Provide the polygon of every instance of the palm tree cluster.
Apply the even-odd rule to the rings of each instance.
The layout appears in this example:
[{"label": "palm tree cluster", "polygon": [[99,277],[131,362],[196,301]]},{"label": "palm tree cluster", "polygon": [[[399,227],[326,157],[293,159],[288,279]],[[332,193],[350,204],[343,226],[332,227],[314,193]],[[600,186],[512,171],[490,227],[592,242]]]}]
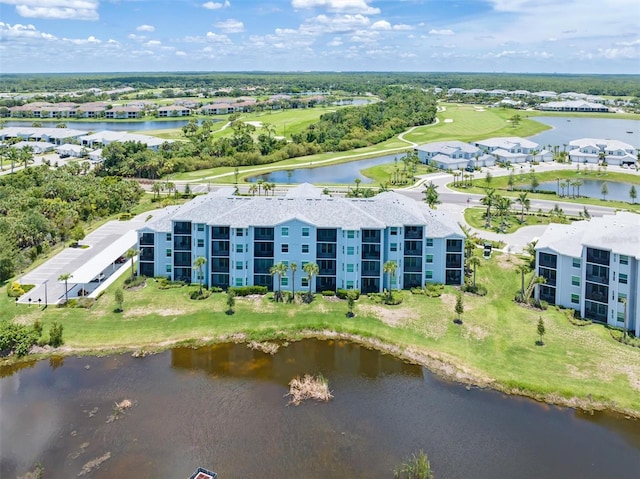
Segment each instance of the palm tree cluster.
[{"label": "palm tree cluster", "polygon": [[[500,218],[501,222],[499,229],[502,231],[509,226],[509,217],[513,203],[513,201],[508,197],[504,197],[497,194],[494,188],[485,188],[486,194],[481,200],[481,203],[486,207],[486,211],[485,215],[487,228],[491,228],[491,221],[493,216]],[[525,195],[522,199],[522,206],[528,210],[530,204]],[[522,214],[522,221],[523,219],[523,212]]]},{"label": "palm tree cluster", "polygon": [[271,196],[275,194],[276,183],[266,182],[260,178],[257,182],[252,184],[249,189],[249,193],[254,197],[257,191],[259,197],[261,195],[263,190],[266,197],[268,196],[268,192],[271,191]]}]

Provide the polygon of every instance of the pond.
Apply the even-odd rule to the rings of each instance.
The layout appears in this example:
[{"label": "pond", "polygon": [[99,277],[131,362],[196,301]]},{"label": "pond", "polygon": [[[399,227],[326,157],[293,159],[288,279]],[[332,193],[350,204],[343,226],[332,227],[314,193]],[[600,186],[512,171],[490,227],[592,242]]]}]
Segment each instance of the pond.
[{"label": "pond", "polygon": [[[306,340],[289,344],[273,356],[249,349],[243,344],[227,344],[197,349],[180,348],[139,359],[126,355],[57,359],[35,362],[20,368],[1,370],[0,477],[17,477],[41,462],[47,479],[76,477],[90,460],[108,457],[88,478],[139,477],[186,478],[199,466],[217,471],[221,479],[242,477],[281,478],[391,478],[393,469],[412,453],[423,448],[439,478],[599,478],[635,479],[640,468],[640,423],[605,414],[588,415],[486,390],[464,387],[437,379],[425,369],[347,342]],[[331,402],[287,406],[287,384],[295,375],[323,373],[335,397]],[[113,418],[115,402],[130,398],[134,406]]]},{"label": "pond", "polygon": [[389,155],[328,166],[311,168],[304,168],[289,170],[280,170],[260,175],[247,178],[248,182],[255,182],[259,180],[281,184],[297,184],[302,183],[325,184],[354,184],[354,179],[359,178],[363,184],[372,183],[375,181],[361,174],[361,170],[382,164],[393,162],[396,157],[398,160],[405,155],[403,153],[395,155]]},{"label": "pond", "polygon": [[625,142],[637,148],[640,147],[640,120],[602,118],[556,117],[537,117],[533,116],[528,118],[553,127],[550,129],[528,138],[546,147],[550,144],[551,146],[559,145],[562,152],[564,145],[575,139],[586,138],[597,138],[612,139]]},{"label": "pond", "polygon": [[[71,121],[65,122],[63,118],[60,122],[64,123],[71,129],[94,131],[110,130],[111,131],[130,131],[153,130],[181,128],[188,123],[188,120],[146,121],[91,121],[73,122]],[[27,121],[6,121],[4,126],[9,127],[18,126],[31,127],[34,122],[39,122],[44,127],[54,127],[59,122],[49,122],[33,120]],[[212,121],[222,121],[213,119]]]},{"label": "pond", "polygon": [[[628,183],[624,183],[602,180],[586,180],[582,179],[583,184],[579,188],[579,196],[598,199],[603,199],[602,190],[602,183],[606,182],[608,191],[606,198],[607,200],[628,202],[632,201],[629,194],[632,184]],[[541,182],[537,189],[544,191],[550,191],[558,193],[558,181]],[[574,194],[574,187],[562,188],[563,181],[561,179],[560,184],[560,193],[566,196],[570,196]],[[636,190],[640,190],[640,186],[636,186]],[[530,189],[529,185],[524,189]],[[578,193],[576,188],[575,193]]]}]

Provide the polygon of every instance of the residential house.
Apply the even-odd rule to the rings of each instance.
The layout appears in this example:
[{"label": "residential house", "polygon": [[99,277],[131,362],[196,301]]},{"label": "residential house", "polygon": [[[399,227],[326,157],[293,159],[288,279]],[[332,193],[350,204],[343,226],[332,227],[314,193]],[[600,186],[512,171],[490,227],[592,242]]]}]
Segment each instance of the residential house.
[{"label": "residential house", "polygon": [[566,100],[568,101],[549,102],[540,104],[537,108],[544,111],[580,112],[591,112],[606,113],[610,112],[610,108],[599,103],[589,102],[582,100]]},{"label": "residential house", "polygon": [[532,141],[523,138],[515,137],[499,137],[495,138],[491,138],[474,142],[474,144],[485,152],[494,156],[496,160],[505,163],[523,163],[529,161],[533,162],[548,161],[553,161],[553,154],[545,149],[540,149],[540,145]]},{"label": "residential house", "polygon": [[185,106],[183,106],[176,104],[168,105],[162,106],[157,109],[158,117],[180,117],[187,116],[191,115],[191,110]]},{"label": "residential house", "polygon": [[468,167],[477,168],[475,167],[492,166],[495,164],[495,157],[484,152],[477,146],[455,140],[453,141],[434,142],[417,146],[415,149],[421,162],[440,169],[449,170],[464,169]]},{"label": "residential house", "polygon": [[609,165],[613,165],[620,166],[624,165],[635,166],[638,161],[638,150],[631,145],[617,140],[601,139],[584,138],[571,141],[569,143],[570,148],[569,155],[571,162],[578,163],[582,163],[597,164],[601,162],[605,162]]},{"label": "residential house", "polygon": [[138,106],[129,106],[125,107],[114,107],[105,111],[105,118],[110,119],[135,119],[140,118],[144,116],[144,110]]}]

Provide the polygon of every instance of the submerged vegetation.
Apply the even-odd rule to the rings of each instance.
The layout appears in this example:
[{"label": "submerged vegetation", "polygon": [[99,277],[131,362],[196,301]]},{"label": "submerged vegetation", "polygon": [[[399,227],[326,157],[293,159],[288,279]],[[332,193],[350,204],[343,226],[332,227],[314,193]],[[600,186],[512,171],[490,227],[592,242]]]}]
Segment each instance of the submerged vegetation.
[{"label": "submerged vegetation", "polygon": [[298,406],[304,401],[311,399],[326,402],[333,398],[326,377],[325,379],[322,375],[312,376],[308,374],[301,378],[297,377],[291,380],[289,384],[290,388],[287,396],[290,396],[289,404],[292,404]]}]

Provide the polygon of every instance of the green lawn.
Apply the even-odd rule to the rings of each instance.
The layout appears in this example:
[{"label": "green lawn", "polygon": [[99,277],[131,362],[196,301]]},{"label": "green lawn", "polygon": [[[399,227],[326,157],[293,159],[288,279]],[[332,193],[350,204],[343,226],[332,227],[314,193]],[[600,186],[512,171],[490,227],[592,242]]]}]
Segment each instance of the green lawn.
[{"label": "green lawn", "polygon": [[[563,312],[553,308],[542,312],[518,306],[511,300],[521,281],[514,268],[519,260],[515,256],[495,254],[490,261],[483,260],[477,272],[478,282],[489,289],[487,297],[464,294],[463,325],[454,324],[455,289],[447,286],[442,297],[434,298],[403,292],[404,303],[393,307],[381,306],[364,297],[357,301],[354,318],[346,318],[347,306],[345,301],[329,301],[319,295],[312,304],[274,304],[269,296],[256,299],[237,299],[235,315],[225,315],[225,294],[218,292],[205,301],[191,301],[187,293],[196,286],[160,291],[152,280],[140,291],[124,291],[124,313],[115,313],[114,288],[121,286],[122,281],[117,282],[98,301],[90,311],[50,307],[43,311],[35,307],[17,306],[5,295],[0,296],[0,318],[28,324],[36,319],[43,321],[45,334],[53,320],[64,324],[64,337],[68,353],[164,347],[181,342],[197,344],[230,340],[234,337],[256,339],[293,338],[325,335],[331,331],[353,337],[398,355],[416,360],[457,379],[566,404],[583,404],[595,407],[608,407],[640,416],[640,350],[618,344],[602,325],[578,327],[571,324]],[[541,315],[547,331],[544,347],[536,346],[536,324]]]},{"label": "green lawn", "polygon": [[[437,125],[422,126],[405,135],[405,139],[418,143],[426,143],[435,141],[458,140],[465,142],[500,136],[515,136],[526,137],[551,128],[536,121],[525,119],[522,110],[495,108],[486,108],[474,105],[462,104],[438,104],[446,110],[437,114],[439,121]],[[524,118],[515,128],[508,120],[516,114]]]},{"label": "green lawn", "polygon": [[465,209],[464,216],[466,223],[472,227],[481,230],[498,232],[508,234],[515,232],[522,227],[536,225],[546,225],[552,223],[567,223],[581,219],[576,217],[568,217],[563,221],[559,221],[559,218],[546,214],[530,213],[524,212],[524,222],[520,223],[521,217],[518,204],[514,204],[512,213],[507,218],[506,226],[502,227],[502,221],[494,213],[492,217],[492,228],[486,229],[485,207],[475,207]]},{"label": "green lawn", "polygon": [[[404,164],[400,159],[405,155],[397,154],[398,162],[391,162],[375,166],[361,170],[361,174],[374,180],[378,185],[386,183],[393,187],[398,187],[405,186],[415,183],[412,181],[408,181],[407,176],[404,172]],[[429,167],[423,164],[418,164],[415,175],[421,175],[431,173],[438,170]],[[397,177],[398,181],[394,182]]]}]

